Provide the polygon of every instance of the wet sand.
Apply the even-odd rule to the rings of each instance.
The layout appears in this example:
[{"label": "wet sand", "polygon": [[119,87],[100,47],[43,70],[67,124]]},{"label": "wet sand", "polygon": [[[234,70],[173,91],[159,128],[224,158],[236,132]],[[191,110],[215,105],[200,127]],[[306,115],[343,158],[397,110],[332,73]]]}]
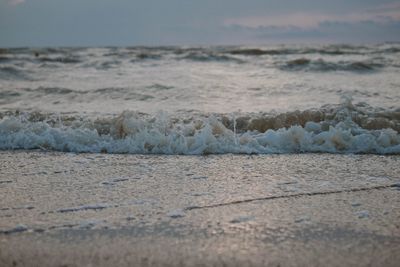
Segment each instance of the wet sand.
[{"label": "wet sand", "polygon": [[146,156],[140,155],[76,154],[69,153],[9,151],[0,153],[0,266],[241,266],[397,266],[400,259],[400,156],[311,154],[279,155]]}]

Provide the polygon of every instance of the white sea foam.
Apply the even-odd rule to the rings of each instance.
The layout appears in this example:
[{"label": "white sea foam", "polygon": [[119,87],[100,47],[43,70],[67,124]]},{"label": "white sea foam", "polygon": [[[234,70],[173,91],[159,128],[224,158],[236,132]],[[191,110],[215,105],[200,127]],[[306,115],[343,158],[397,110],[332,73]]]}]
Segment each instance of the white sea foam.
[{"label": "white sea foam", "polygon": [[[61,151],[104,153],[159,154],[185,154],[192,155],[207,154],[240,153],[248,154],[325,152],[330,153],[361,153],[384,154],[400,154],[400,134],[395,130],[399,122],[394,118],[382,124],[380,119],[373,114],[363,119],[358,115],[351,102],[345,102],[332,116],[325,112],[318,120],[314,117],[315,121],[303,121],[311,115],[306,112],[300,113],[294,120],[292,115],[279,115],[268,119],[250,118],[245,122],[241,122],[241,128],[234,122],[228,120],[223,116],[208,116],[192,118],[188,120],[171,117],[164,113],[160,113],[154,117],[141,117],[137,113],[128,111],[112,119],[99,119],[95,121],[82,121],[78,119],[74,122],[65,123],[48,120],[30,120],[20,116],[5,116],[0,122],[0,149],[4,150],[17,149],[37,149]],[[376,124],[370,124],[375,120]]]}]

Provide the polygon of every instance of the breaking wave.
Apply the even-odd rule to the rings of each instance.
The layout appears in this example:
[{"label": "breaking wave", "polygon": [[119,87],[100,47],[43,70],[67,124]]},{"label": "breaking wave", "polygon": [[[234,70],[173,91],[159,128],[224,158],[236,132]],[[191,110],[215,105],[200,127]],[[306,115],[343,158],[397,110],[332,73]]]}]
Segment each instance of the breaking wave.
[{"label": "breaking wave", "polygon": [[182,154],[193,155],[234,153],[255,154],[278,153],[306,153],[311,152],[389,154],[400,154],[400,110],[388,110],[376,109],[364,104],[353,105],[350,100],[346,100],[340,105],[323,107],[316,109],[275,114],[207,114],[178,117],[160,112],[154,116],[132,111],[126,111],[117,116],[92,119],[85,117],[36,113],[19,114],[8,112],[0,114],[0,150],[26,149],[38,149],[59,151],[103,153],[160,154]]}]

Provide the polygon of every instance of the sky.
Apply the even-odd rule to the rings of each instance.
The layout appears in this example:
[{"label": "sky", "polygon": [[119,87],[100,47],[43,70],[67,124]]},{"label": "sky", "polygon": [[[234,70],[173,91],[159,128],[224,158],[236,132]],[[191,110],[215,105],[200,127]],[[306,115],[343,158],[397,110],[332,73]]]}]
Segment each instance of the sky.
[{"label": "sky", "polygon": [[400,0],[229,0],[0,0],[0,47],[45,46],[96,46],[171,45],[241,45],[291,43],[376,43],[400,41]]}]

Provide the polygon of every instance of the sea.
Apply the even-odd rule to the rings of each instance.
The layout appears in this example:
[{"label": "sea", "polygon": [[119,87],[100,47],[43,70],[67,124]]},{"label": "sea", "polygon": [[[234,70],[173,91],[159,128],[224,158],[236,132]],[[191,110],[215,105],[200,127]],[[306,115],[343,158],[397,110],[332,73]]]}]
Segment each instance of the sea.
[{"label": "sea", "polygon": [[288,45],[232,46],[100,47],[0,48],[0,151],[35,150],[84,153],[188,155],[231,154],[292,154],[311,153],[400,155],[400,43],[384,43],[371,45]]}]

